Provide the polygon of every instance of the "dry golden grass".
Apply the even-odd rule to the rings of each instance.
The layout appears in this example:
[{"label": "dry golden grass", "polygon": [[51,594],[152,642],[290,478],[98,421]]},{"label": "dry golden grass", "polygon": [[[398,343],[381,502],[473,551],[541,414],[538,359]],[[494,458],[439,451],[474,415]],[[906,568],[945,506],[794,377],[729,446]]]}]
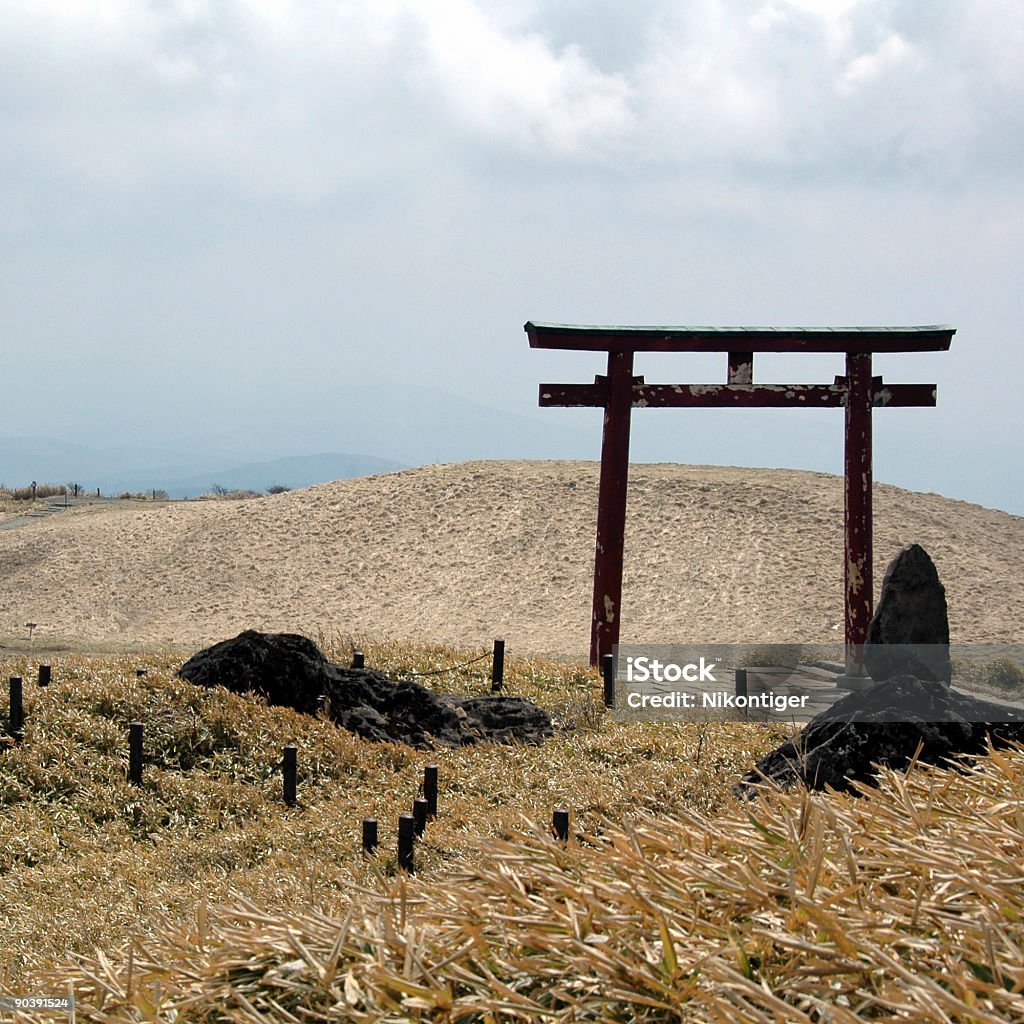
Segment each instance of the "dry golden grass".
[{"label": "dry golden grass", "polygon": [[[25,742],[0,756],[0,899],[8,924],[0,949],[4,992],[76,992],[80,1019],[100,1021],[786,1021],[1024,1022],[1024,752],[994,754],[962,774],[920,769],[883,775],[881,789],[862,798],[773,793],[750,805],[736,802],[728,785],[780,736],[763,726],[613,724],[604,719],[597,676],[577,666],[511,658],[505,671],[509,690],[545,705],[566,729],[539,748],[487,746],[429,753],[365,743],[329,725],[226,692],[198,690],[172,676],[181,658],[154,654],[137,680],[137,659],[66,659],[49,691],[29,686]],[[370,664],[393,671],[432,671],[431,686],[466,693],[488,692],[487,661],[448,670],[482,653],[357,640],[326,644],[339,661],[358,643]],[[410,880],[394,869],[394,823],[416,794],[424,763],[440,764],[440,813],[417,848],[417,875]],[[147,773],[141,790],[125,783],[128,722],[146,722]],[[300,746],[300,804],[285,808],[276,764],[287,741]],[[375,864],[359,857],[359,820],[367,814],[381,821],[382,850]],[[574,832],[568,845],[553,841],[545,826],[555,805],[571,808]]]},{"label": "dry golden grass", "polygon": [[[372,815],[382,822],[381,870],[393,871],[396,816],[409,810],[427,762],[440,764],[442,813],[417,855],[425,875],[465,858],[480,835],[509,835],[525,815],[543,820],[557,803],[567,805],[581,824],[592,827],[603,814],[622,814],[643,798],[677,807],[692,799],[708,807],[724,799],[719,784],[699,793],[704,776],[735,774],[772,740],[761,730],[716,752],[695,732],[642,727],[626,732],[603,728],[597,675],[577,666],[509,658],[505,672],[508,692],[527,696],[546,706],[565,729],[543,748],[495,746],[429,753],[367,743],[332,725],[220,690],[207,692],[175,678],[181,655],[95,659],[73,656],[54,661],[54,685],[41,691],[34,685],[35,665],[19,658],[3,668],[26,679],[25,741],[0,756],[0,905],[9,909],[9,926],[0,948],[0,974],[10,986],[27,984],[37,970],[68,953],[117,948],[135,930],[145,933],[153,911],[192,912],[199,900],[218,901],[234,890],[281,908],[347,898],[353,887],[371,878],[358,855],[360,819]],[[433,688],[476,694],[489,692],[488,661],[449,671],[483,653],[358,640],[331,644],[320,640],[342,662],[358,642],[369,663],[394,673],[427,672]],[[300,805],[290,810],[281,803],[280,748],[291,741],[300,746]],[[128,725],[135,719],[145,723],[146,774],[141,791],[126,783]]]},{"label": "dry golden grass", "polygon": [[6,496],[0,490],[0,516],[7,517],[21,516],[35,509],[43,507],[45,503],[41,501],[22,500]]}]

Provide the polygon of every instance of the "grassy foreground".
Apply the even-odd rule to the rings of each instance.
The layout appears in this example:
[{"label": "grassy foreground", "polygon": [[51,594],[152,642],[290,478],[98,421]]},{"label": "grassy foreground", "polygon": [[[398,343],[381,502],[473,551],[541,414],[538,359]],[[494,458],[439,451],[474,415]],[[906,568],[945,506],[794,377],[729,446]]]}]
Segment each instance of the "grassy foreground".
[{"label": "grassy foreground", "polygon": [[[26,739],[0,756],[0,992],[19,995],[75,992],[80,1020],[111,1021],[830,1021],[1024,1022],[1024,752],[993,754],[962,773],[922,769],[883,775],[881,788],[861,800],[831,795],[769,794],[752,806],[735,802],[728,785],[781,736],[763,726],[615,724],[604,721],[597,675],[572,665],[509,659],[506,689],[548,707],[562,728],[540,748],[490,746],[429,753],[364,742],[328,724],[221,691],[204,691],[174,678],[181,657],[157,654],[141,659],[65,659],[54,664],[55,684],[38,691],[33,664],[8,661],[3,671],[26,677]],[[489,692],[486,661],[455,669],[481,653],[360,640],[369,664],[393,672],[431,672],[429,686],[465,694]],[[417,849],[416,877],[395,871],[395,823],[416,796],[425,763],[440,768],[440,811]],[[146,773],[141,789],[126,783],[128,723],[145,723]],[[287,809],[281,800],[281,746],[299,747],[299,804]],[[359,822],[367,815],[380,820],[382,852],[369,864],[359,854]],[[546,827],[555,805],[571,809],[573,837],[567,845],[552,840]],[[319,640],[330,656],[347,661],[353,640]]]}]

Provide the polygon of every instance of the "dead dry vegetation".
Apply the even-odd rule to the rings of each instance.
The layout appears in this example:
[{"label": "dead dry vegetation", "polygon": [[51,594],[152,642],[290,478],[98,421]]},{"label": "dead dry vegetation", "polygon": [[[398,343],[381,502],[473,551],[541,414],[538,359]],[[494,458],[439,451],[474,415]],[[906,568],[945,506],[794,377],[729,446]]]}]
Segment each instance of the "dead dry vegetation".
[{"label": "dead dry vegetation", "polygon": [[[545,705],[561,728],[543,747],[488,746],[430,753],[364,742],[326,723],[220,690],[206,692],[174,677],[181,656],[164,653],[141,658],[63,659],[48,690],[27,685],[25,740],[0,754],[0,989],[11,994],[75,992],[80,1021],[808,1021],[1024,1022],[1024,751],[996,753],[957,773],[922,769],[883,775],[880,789],[861,798],[771,793],[752,805],[737,803],[728,785],[780,736],[766,726],[614,724],[604,718],[597,675],[575,665],[511,658],[505,670],[508,690]],[[487,693],[486,662],[458,668],[482,652],[337,637],[320,645],[341,662],[358,642],[370,664],[394,673],[433,672],[429,685],[462,693]],[[395,871],[395,828],[431,761],[440,767],[440,810],[416,849],[417,875]],[[299,747],[299,804],[289,809],[281,800],[280,748],[293,741]],[[141,789],[126,783],[128,725],[145,723],[146,770]],[[359,856],[359,821],[366,815],[380,820],[382,847],[374,862]],[[570,843],[555,842],[546,826],[556,805],[571,809]],[[6,672],[34,680],[34,663],[7,663]]]}]

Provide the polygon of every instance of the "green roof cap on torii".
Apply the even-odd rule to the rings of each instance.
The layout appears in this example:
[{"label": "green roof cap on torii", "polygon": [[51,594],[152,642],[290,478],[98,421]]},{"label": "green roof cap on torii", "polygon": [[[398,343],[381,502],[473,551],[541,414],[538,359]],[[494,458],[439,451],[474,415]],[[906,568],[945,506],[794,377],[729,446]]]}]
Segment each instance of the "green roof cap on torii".
[{"label": "green roof cap on torii", "polygon": [[951,326],[813,327],[743,327],[576,325],[528,321],[524,326],[531,347],[588,351],[731,352],[915,352],[948,350],[956,329]]}]

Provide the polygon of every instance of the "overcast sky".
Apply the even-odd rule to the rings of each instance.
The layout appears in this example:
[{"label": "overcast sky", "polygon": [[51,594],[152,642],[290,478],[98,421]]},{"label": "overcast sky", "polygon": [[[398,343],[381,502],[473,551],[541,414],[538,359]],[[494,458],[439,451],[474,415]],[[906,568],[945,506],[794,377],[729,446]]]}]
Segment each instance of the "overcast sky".
[{"label": "overcast sky", "polygon": [[[359,384],[417,382],[563,425],[568,414],[599,433],[593,414],[537,411],[539,381],[588,381],[604,369],[599,355],[531,352],[521,326],[527,318],[578,323],[827,325],[952,324],[959,329],[950,352],[877,359],[885,379],[939,383],[939,408],[877,412],[879,478],[1021,511],[1021,268],[1024,264],[1024,6],[1017,0],[508,0],[305,0],[7,0],[0,8],[0,329],[4,353],[2,435],[48,434],[99,442],[112,422],[130,439],[132,419],[194,422],[214,440],[239,395],[265,402]],[[636,457],[744,462],[752,431],[781,443],[773,464],[840,470],[841,414],[748,416],[650,411],[634,415]],[[636,369],[651,381],[724,380],[724,359],[638,357]],[[754,368],[760,380],[830,381],[842,358],[775,358]],[[345,450],[344,439],[326,437],[311,450]]]}]

